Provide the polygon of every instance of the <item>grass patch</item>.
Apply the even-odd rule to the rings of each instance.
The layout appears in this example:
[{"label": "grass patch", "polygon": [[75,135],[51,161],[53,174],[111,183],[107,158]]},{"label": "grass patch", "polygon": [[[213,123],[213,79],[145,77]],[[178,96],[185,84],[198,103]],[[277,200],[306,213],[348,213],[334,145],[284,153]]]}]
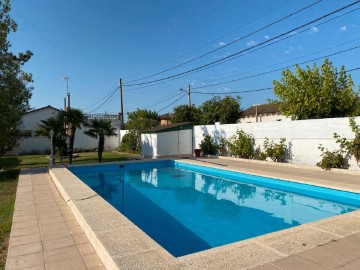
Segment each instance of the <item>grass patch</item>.
[{"label": "grass patch", "polygon": [[0,269],[4,269],[6,260],[7,250],[11,227],[14,208],[16,190],[18,181],[19,169],[13,169],[9,170],[0,172]]},{"label": "grass patch", "polygon": [[[25,155],[23,156],[18,156],[0,157],[0,170],[14,169],[31,168],[47,167],[49,162],[48,155]],[[73,164],[92,163],[98,163],[97,152],[86,152],[82,153],[77,153],[78,157],[73,158]],[[127,153],[111,152],[103,152],[103,158],[102,163],[109,162],[121,161],[129,159],[132,155]],[[69,160],[64,158],[64,164],[69,164]],[[56,158],[56,164],[60,164],[59,160]]]}]

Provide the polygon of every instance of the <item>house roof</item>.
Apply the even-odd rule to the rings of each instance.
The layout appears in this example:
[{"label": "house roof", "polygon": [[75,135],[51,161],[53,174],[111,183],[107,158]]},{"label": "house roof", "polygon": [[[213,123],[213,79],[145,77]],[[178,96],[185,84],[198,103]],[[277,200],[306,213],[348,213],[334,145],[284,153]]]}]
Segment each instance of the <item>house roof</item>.
[{"label": "house roof", "polygon": [[279,108],[277,104],[260,104],[258,105],[254,105],[250,107],[245,110],[244,111],[242,116],[244,117],[255,116],[256,114],[256,106],[258,115],[265,114],[276,114],[280,112]]},{"label": "house roof", "polygon": [[26,114],[42,110],[47,109],[49,108],[57,111],[60,112],[60,110],[56,108],[49,105],[44,107],[43,107],[29,111],[24,113],[25,114]]},{"label": "house roof", "polygon": [[184,122],[180,123],[174,123],[174,124],[158,126],[154,128],[145,130],[141,132],[142,134],[147,133],[159,133],[173,131],[181,130],[192,129],[193,125],[193,123],[191,122]]},{"label": "house roof", "polygon": [[160,116],[161,121],[163,119],[171,119],[172,115],[173,114],[167,113]]}]

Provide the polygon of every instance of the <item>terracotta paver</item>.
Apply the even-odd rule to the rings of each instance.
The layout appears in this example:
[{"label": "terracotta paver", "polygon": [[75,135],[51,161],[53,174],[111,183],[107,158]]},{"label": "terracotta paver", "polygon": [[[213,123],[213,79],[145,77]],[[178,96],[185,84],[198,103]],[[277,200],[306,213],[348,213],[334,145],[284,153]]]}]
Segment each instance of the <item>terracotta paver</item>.
[{"label": "terracotta paver", "polygon": [[13,221],[6,264],[6,270],[20,269],[106,269],[103,265],[83,231],[77,222],[67,204],[61,197],[47,173],[47,169],[31,169],[21,171],[19,178]]}]

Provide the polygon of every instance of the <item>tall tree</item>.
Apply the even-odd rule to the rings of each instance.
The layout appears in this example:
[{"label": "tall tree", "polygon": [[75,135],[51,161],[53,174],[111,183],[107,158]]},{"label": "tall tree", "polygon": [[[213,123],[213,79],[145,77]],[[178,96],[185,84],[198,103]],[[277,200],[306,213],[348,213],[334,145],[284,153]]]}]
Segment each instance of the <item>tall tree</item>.
[{"label": "tall tree", "polygon": [[207,101],[203,102],[200,108],[202,112],[202,120],[203,124],[213,124],[216,122],[220,122],[223,124],[229,124],[237,122],[241,115],[240,102],[241,98],[237,97],[235,98],[230,96],[226,96],[222,98],[218,96],[216,96],[211,99]]},{"label": "tall tree", "polygon": [[66,129],[66,133],[69,138],[69,160],[70,164],[72,164],[73,152],[74,143],[76,130],[77,128],[81,129],[81,125],[86,121],[86,118],[84,114],[81,110],[75,109],[69,109],[66,111],[60,111],[60,112],[57,116],[65,125]]},{"label": "tall tree", "polygon": [[112,127],[111,123],[112,122],[101,119],[93,119],[89,121],[91,122],[85,125],[89,127],[90,128],[83,133],[93,138],[98,138],[98,160],[100,164],[102,160],[102,154],[104,149],[105,141],[105,137],[117,136],[116,132],[116,128]]},{"label": "tall tree", "polygon": [[[139,109],[139,107],[136,111],[130,112],[127,113],[128,117],[128,120],[125,126],[126,128],[127,129],[131,131],[125,138],[127,139],[131,139],[132,143],[132,144],[136,144],[135,150],[136,152],[140,151],[141,133],[140,134],[141,131],[146,129],[153,128],[159,125],[160,117],[158,113],[154,111],[143,109]],[[122,143],[123,145],[123,140]],[[133,142],[136,141],[135,143]]]},{"label": "tall tree", "polygon": [[159,115],[157,112],[149,110],[143,109],[139,109],[139,107],[136,111],[130,112],[127,113],[128,117],[128,120],[126,124],[126,129],[133,130],[138,130],[140,131],[146,129],[155,127],[159,125]]},{"label": "tall tree", "polygon": [[23,71],[22,68],[25,63],[31,58],[32,54],[29,50],[24,53],[19,53],[16,55],[9,51],[11,45],[8,39],[9,32],[16,32],[17,28],[17,25],[13,19],[9,16],[10,8],[10,0],[0,0],[0,96],[1,94],[0,103],[0,155],[4,155],[7,151],[11,151],[21,137],[22,114],[28,110],[29,110],[29,100],[31,96],[32,87],[28,85],[32,82],[32,75]]},{"label": "tall tree", "polygon": [[325,59],[323,64],[319,67],[314,63],[312,67],[307,66],[306,69],[301,69],[297,64],[295,67],[295,74],[288,69],[282,72],[282,77],[280,81],[273,81],[275,94],[279,100],[270,100],[270,102],[279,104],[279,108],[283,114],[298,120],[326,118],[354,116],[360,112],[360,101],[359,92],[353,91],[354,85],[351,75],[346,73],[344,66],[341,67],[339,72],[329,60]]},{"label": "tall tree", "polygon": [[194,105],[193,104],[190,108],[186,105],[180,105],[175,107],[172,115],[171,120],[174,123],[188,122],[192,122],[196,125],[201,124],[201,110]]}]

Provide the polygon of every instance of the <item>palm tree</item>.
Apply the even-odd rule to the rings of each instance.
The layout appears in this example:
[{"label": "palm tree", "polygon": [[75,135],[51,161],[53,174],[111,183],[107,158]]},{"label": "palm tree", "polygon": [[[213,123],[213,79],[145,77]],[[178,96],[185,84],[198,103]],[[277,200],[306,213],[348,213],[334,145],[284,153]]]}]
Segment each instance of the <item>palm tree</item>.
[{"label": "palm tree", "polygon": [[92,119],[87,125],[90,129],[86,131],[83,133],[93,138],[98,138],[98,158],[100,164],[102,160],[102,155],[104,148],[105,141],[105,137],[118,136],[115,132],[116,128],[112,127],[111,123],[112,122],[101,119]]},{"label": "palm tree", "polygon": [[62,111],[58,114],[58,118],[64,123],[66,131],[66,133],[69,138],[69,163],[72,164],[73,153],[73,149],[75,137],[75,133],[77,128],[81,129],[81,125],[85,123],[86,119],[86,117],[84,113],[80,110],[76,109],[71,109],[71,108],[66,111]]},{"label": "palm tree", "polygon": [[51,117],[46,120],[41,120],[41,123],[37,125],[37,127],[35,133],[36,136],[42,136],[46,137],[50,139],[50,131],[52,130],[54,133],[52,144],[52,153],[55,153],[56,146],[60,149],[65,149],[66,151],[66,136],[64,128],[63,122],[61,121],[56,117]]}]

